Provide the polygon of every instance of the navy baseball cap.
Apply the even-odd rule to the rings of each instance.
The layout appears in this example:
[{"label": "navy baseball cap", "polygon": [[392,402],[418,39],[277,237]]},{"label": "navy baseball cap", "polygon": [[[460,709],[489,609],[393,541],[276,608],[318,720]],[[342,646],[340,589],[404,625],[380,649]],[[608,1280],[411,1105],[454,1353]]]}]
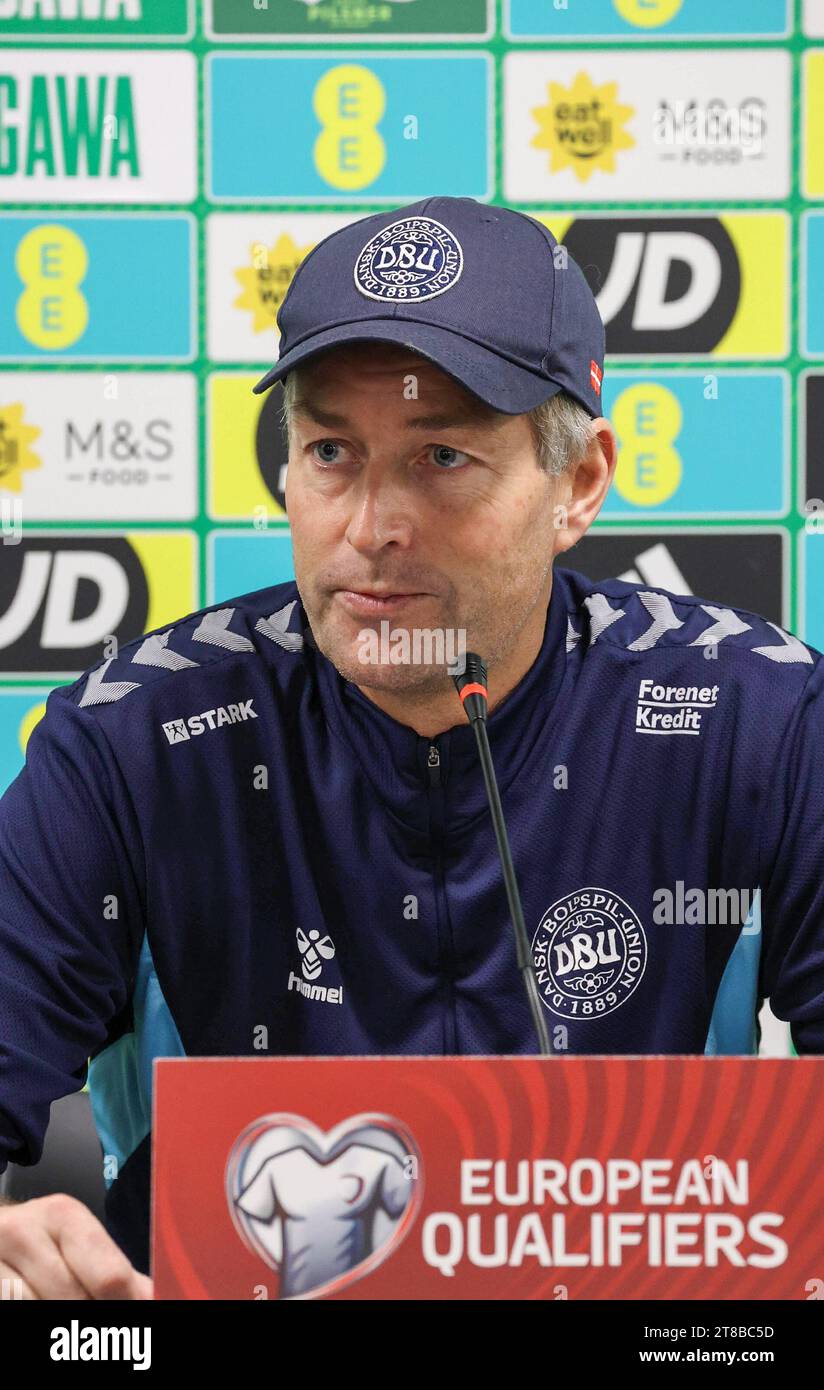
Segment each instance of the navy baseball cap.
[{"label": "navy baseball cap", "polygon": [[581,270],[544,224],[524,213],[464,197],[434,196],[398,209],[369,215],[332,233],[314,247],[299,266],[279,309],[280,355],[276,364],[252,389],[259,394],[319,352],[339,345],[367,341],[396,343],[423,355],[496,410],[512,414],[525,413],[563,389],[594,417],[600,415],[605,331],[593,294]]}]

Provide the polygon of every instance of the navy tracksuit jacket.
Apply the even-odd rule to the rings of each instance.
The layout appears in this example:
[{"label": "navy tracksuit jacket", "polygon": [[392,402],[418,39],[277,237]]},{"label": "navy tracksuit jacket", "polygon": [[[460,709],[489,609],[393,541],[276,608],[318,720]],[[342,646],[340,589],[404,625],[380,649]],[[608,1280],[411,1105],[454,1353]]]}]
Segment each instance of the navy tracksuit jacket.
[{"label": "navy tracksuit jacket", "polygon": [[[119,1172],[107,1193],[107,1228],[138,1267],[147,1272],[152,1060],[157,1055],[254,1055],[301,1054],[532,1054],[535,1044],[473,732],[456,700],[455,726],[431,741],[384,713],[331,665],[314,644],[294,581],[211,608],[137,641],[49,697],[46,715],[30,737],[25,768],[0,801],[0,1164],[38,1161],[53,1099],[82,1087],[86,1077],[104,1153]],[[798,1052],[824,1053],[824,657],[756,614],[635,584],[555,568],[543,646],[532,668],[489,719],[489,733],[549,1034],[559,1054],[754,1053],[758,1045],[757,1014],[763,997],[790,1026]]]}]

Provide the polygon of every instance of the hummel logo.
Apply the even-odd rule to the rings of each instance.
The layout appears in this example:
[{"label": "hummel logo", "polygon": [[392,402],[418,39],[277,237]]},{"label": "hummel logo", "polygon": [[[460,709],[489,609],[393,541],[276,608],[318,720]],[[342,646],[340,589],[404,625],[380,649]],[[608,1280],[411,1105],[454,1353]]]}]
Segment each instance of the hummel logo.
[{"label": "hummel logo", "polygon": [[212,730],[221,726],[258,718],[256,711],[252,708],[253,697],[241,703],[207,710],[199,714],[166,722],[161,726],[170,744],[188,740],[203,733],[208,729]]}]

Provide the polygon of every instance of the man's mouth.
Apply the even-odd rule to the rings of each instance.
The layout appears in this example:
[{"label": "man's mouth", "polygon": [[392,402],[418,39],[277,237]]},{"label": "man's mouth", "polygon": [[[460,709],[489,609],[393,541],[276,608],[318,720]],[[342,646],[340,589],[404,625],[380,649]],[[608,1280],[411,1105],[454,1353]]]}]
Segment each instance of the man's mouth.
[{"label": "man's mouth", "polygon": [[362,616],[387,614],[417,599],[428,597],[425,593],[410,591],[396,591],[367,589],[361,590],[339,589],[334,592],[346,608]]}]

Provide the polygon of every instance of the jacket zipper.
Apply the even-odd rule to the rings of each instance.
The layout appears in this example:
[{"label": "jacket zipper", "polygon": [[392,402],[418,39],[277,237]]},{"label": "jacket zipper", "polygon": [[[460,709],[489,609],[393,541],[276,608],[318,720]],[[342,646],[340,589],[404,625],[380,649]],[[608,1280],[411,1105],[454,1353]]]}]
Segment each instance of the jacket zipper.
[{"label": "jacket zipper", "polygon": [[429,743],[427,765],[429,786],[430,830],[435,859],[435,886],[437,921],[441,963],[446,973],[444,982],[445,1000],[445,1055],[454,1055],[458,1053],[454,986],[451,974],[454,960],[445,891],[443,866],[444,796],[440,752],[436,743]]}]

